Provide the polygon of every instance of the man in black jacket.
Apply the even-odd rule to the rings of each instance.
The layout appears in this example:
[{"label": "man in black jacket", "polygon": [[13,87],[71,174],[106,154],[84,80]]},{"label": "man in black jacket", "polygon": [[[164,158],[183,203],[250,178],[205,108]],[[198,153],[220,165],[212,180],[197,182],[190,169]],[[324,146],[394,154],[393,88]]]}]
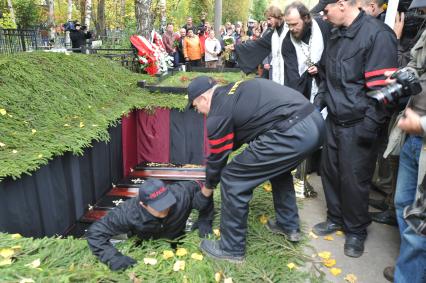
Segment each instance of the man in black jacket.
[{"label": "man in black jacket", "polygon": [[[77,22],[75,25],[75,30],[71,30],[70,35],[71,42],[72,44],[72,48],[75,49],[83,47],[86,45],[86,40],[91,38],[91,32],[90,32],[85,28],[82,29],[81,25]],[[81,50],[73,50],[73,52],[80,53],[81,53]]]},{"label": "man in black jacket", "polygon": [[397,68],[397,42],[394,32],[383,23],[359,10],[357,0],[321,0],[317,8],[324,11],[324,19],[332,23],[336,27],[333,31],[328,42],[325,57],[326,66],[325,79],[321,84],[314,103],[320,108],[327,106],[328,114],[326,122],[326,142],[322,153],[321,176],[327,204],[327,220],[314,226],[313,231],[319,235],[326,235],[342,228],[345,232],[346,238],[344,248],[345,255],[352,257],[360,257],[364,250],[364,242],[367,236],[367,228],[371,221],[368,211],[368,197],[378,148],[377,143],[379,135],[385,128],[385,123],[390,114],[386,108],[367,96],[366,92],[383,87],[386,83],[384,73]]},{"label": "man in black jacket", "polygon": [[213,201],[210,192],[204,188],[200,182],[190,181],[184,181],[165,185],[161,180],[155,179],[148,179],[141,186],[139,190],[139,197],[134,198],[127,201],[111,211],[103,218],[91,225],[86,234],[89,246],[93,253],[98,257],[100,261],[108,265],[112,271],[125,269],[137,263],[135,260],[122,254],[111,244],[110,239],[114,236],[130,232],[131,235],[136,235],[142,239],[155,239],[164,238],[173,239],[184,234],[186,222],[193,208],[200,210],[199,223],[199,233],[201,237],[211,233],[211,225],[213,217]]},{"label": "man in black jacket", "polygon": [[[269,80],[257,79],[233,83],[221,87],[217,86],[211,77],[202,76],[194,79],[188,87],[189,107],[195,107],[198,112],[207,115],[207,128],[210,150],[206,170],[206,188],[212,190],[221,181],[221,241],[202,240],[200,249],[210,257],[236,262],[243,262],[245,251],[245,242],[247,227],[248,207],[254,188],[267,180],[271,180],[276,219],[268,221],[267,228],[273,232],[283,235],[289,240],[295,242],[300,240],[299,220],[291,171],[308,155],[317,149],[322,143],[324,128],[323,117],[303,95],[291,89]],[[227,165],[227,160],[230,153],[245,143],[249,145]]]}]

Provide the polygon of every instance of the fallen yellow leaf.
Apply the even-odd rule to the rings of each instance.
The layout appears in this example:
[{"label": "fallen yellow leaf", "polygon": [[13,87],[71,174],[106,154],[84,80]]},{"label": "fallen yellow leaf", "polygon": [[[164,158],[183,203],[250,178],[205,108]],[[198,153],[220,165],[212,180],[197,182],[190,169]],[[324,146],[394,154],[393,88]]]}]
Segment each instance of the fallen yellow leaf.
[{"label": "fallen yellow leaf", "polygon": [[156,265],[157,263],[157,259],[153,258],[144,258],[143,260],[146,265]]},{"label": "fallen yellow leaf", "polygon": [[202,261],[203,259],[203,255],[198,253],[192,253],[191,258],[197,260]]},{"label": "fallen yellow leaf", "polygon": [[323,251],[323,252],[318,253],[318,256],[324,259],[329,259],[331,255],[331,253],[327,251]]},{"label": "fallen yellow leaf", "polygon": [[270,192],[272,191],[272,187],[271,183],[268,182],[264,184],[263,187],[264,191],[266,192]]},{"label": "fallen yellow leaf", "polygon": [[97,127],[99,125],[95,124],[92,124],[92,127]]},{"label": "fallen yellow leaf", "polygon": [[18,153],[18,151],[16,150],[12,150],[13,155],[14,154]]},{"label": "fallen yellow leaf", "polygon": [[220,282],[222,277],[222,273],[220,272],[216,272],[214,276],[215,277],[215,281],[218,282]]},{"label": "fallen yellow leaf", "polygon": [[334,267],[330,269],[331,274],[335,276],[338,276],[342,271],[342,270],[338,268],[334,268]]},{"label": "fallen yellow leaf", "polygon": [[185,261],[177,260],[179,261],[176,261],[173,267],[173,271],[175,271],[176,272],[181,270],[181,271],[185,270]]},{"label": "fallen yellow leaf", "polygon": [[260,223],[264,225],[265,224],[266,224],[268,220],[268,216],[266,215],[261,215],[259,218]]},{"label": "fallen yellow leaf", "polygon": [[12,263],[12,259],[10,258],[5,258],[7,259],[0,260],[0,266],[2,266],[11,265]]},{"label": "fallen yellow leaf", "polygon": [[21,237],[23,236],[18,233],[14,234],[12,234],[11,237],[13,239],[18,239],[23,238]]},{"label": "fallen yellow leaf", "polygon": [[71,125],[67,124],[64,124],[64,127],[69,127]]},{"label": "fallen yellow leaf", "polygon": [[32,134],[34,134],[38,131],[34,129],[33,129],[31,130]]},{"label": "fallen yellow leaf", "polygon": [[287,267],[291,270],[295,268],[297,268],[297,266],[293,263],[291,262],[287,264]]},{"label": "fallen yellow leaf", "polygon": [[13,256],[15,252],[13,249],[5,248],[7,249],[1,249],[0,252],[0,256],[4,258],[9,258]]},{"label": "fallen yellow leaf", "polygon": [[84,127],[84,123],[82,122],[80,122],[79,125],[80,128],[83,128]]},{"label": "fallen yellow leaf", "polygon": [[331,241],[332,241],[335,239],[330,235],[326,236],[324,236],[324,240]]},{"label": "fallen yellow leaf", "polygon": [[5,147],[6,145],[5,144],[0,142],[0,147]]},{"label": "fallen yellow leaf", "polygon": [[224,281],[224,283],[233,283],[233,282],[232,278],[225,278]]},{"label": "fallen yellow leaf", "polygon": [[350,283],[356,283],[357,279],[357,277],[353,274],[347,274],[344,279],[345,280]]},{"label": "fallen yellow leaf", "polygon": [[220,230],[218,229],[213,229],[213,232],[216,237],[220,237]]},{"label": "fallen yellow leaf", "polygon": [[21,283],[34,283],[35,281],[33,279],[29,278],[23,278],[18,282]]},{"label": "fallen yellow leaf", "polygon": [[170,250],[167,250],[163,251],[163,259],[167,260],[168,259],[174,257],[174,252]]},{"label": "fallen yellow leaf", "polygon": [[41,158],[44,156],[41,154],[40,154],[36,157]]},{"label": "fallen yellow leaf", "polygon": [[339,231],[341,230],[335,232],[337,233],[334,233],[338,236],[343,236],[344,235],[343,231]]},{"label": "fallen yellow leaf", "polygon": [[40,265],[41,264],[40,259],[38,259],[34,260],[34,261],[30,263],[25,265],[26,266],[27,266],[31,268],[38,268]]},{"label": "fallen yellow leaf", "polygon": [[4,109],[0,109],[0,114],[2,115],[6,115],[7,113],[8,112]]},{"label": "fallen yellow leaf", "polygon": [[318,237],[316,234],[311,231],[309,233],[309,237],[314,238],[312,239],[317,239]]},{"label": "fallen yellow leaf", "polygon": [[187,250],[184,248],[178,248],[176,252],[176,256],[182,257],[183,256],[187,255]]},{"label": "fallen yellow leaf", "polygon": [[324,259],[323,262],[326,267],[330,268],[334,266],[335,264],[336,266],[336,260],[334,259]]},{"label": "fallen yellow leaf", "polygon": [[23,248],[19,245],[14,245],[16,246],[12,246],[12,249],[15,250],[20,250]]}]

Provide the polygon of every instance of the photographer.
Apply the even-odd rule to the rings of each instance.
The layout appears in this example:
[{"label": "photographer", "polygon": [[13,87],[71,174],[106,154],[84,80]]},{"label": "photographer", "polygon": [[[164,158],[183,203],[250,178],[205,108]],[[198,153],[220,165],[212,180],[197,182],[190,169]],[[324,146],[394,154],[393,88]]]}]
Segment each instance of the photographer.
[{"label": "photographer", "polygon": [[[401,239],[400,253],[395,268],[391,267],[384,268],[384,277],[390,281],[401,282],[425,282],[426,278],[426,237],[416,234],[412,228],[407,223],[403,216],[404,208],[413,204],[418,186],[424,178],[426,171],[426,88],[425,79],[426,81],[426,31],[424,31],[420,38],[411,51],[412,58],[407,67],[417,71],[419,75],[423,90],[420,94],[411,97],[406,109],[404,115],[398,122],[398,127],[404,131],[407,135],[400,154],[397,184],[396,188],[395,203],[397,217]],[[409,9],[417,8],[426,13],[426,0],[414,0]],[[388,147],[393,147],[393,140],[390,139]],[[391,75],[389,72],[385,75]],[[389,83],[393,81],[388,79]]]},{"label": "photographer", "polygon": [[75,29],[71,30],[70,33],[70,37],[73,49],[79,49],[81,50],[74,50],[72,51],[76,53],[80,53],[82,52],[81,48],[85,46],[86,44],[86,40],[91,38],[92,36],[91,32],[88,31],[86,26],[81,26],[79,22],[75,22]]}]

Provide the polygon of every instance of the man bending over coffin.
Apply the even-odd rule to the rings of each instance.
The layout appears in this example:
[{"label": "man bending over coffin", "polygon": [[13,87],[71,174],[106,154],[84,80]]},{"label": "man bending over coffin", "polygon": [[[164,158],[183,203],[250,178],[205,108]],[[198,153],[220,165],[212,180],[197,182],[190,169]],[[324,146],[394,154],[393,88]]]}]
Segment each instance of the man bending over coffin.
[{"label": "man bending over coffin", "polygon": [[148,179],[141,186],[139,190],[139,196],[125,202],[108,213],[105,217],[91,225],[86,234],[89,246],[94,255],[98,257],[100,261],[108,265],[112,271],[124,269],[136,264],[136,260],[122,254],[111,244],[110,239],[114,236],[121,234],[128,233],[135,235],[142,239],[155,239],[164,238],[173,239],[184,234],[186,222],[193,208],[200,210],[199,219],[199,235],[204,236],[211,233],[211,225],[213,217],[213,200],[210,192],[204,188],[200,182],[192,181],[184,181],[171,184],[164,184],[161,180],[155,179]]}]

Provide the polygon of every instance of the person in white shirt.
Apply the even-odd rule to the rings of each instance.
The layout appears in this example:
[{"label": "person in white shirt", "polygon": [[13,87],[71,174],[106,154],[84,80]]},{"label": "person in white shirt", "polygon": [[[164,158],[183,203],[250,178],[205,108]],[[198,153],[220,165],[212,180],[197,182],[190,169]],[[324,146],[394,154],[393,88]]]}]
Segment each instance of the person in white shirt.
[{"label": "person in white shirt", "polygon": [[219,41],[215,38],[215,34],[213,30],[211,30],[208,37],[205,41],[205,58],[206,68],[216,68],[217,66],[218,59],[218,55],[221,51],[221,45]]}]

